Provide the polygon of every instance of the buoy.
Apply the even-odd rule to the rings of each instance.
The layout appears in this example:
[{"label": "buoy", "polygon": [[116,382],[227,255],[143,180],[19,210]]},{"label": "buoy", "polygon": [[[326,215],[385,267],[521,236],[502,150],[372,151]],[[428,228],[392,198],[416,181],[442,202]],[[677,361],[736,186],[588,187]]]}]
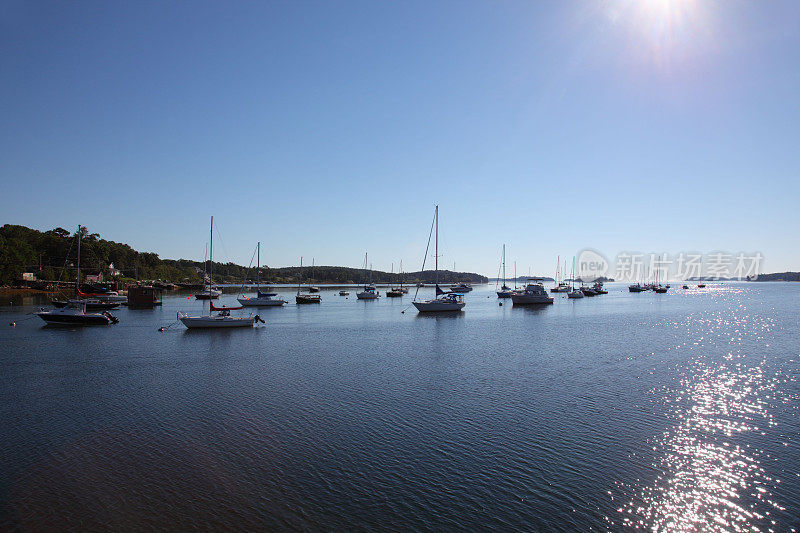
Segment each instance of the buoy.
[{"label": "buoy", "polygon": [[504,304],[502,302],[498,302],[499,306],[502,306]]},{"label": "buoy", "polygon": [[161,332],[165,331],[165,329],[163,326],[159,328],[158,331]]},{"label": "buoy", "polygon": [[15,322],[11,322],[9,325],[12,327],[15,327]]}]

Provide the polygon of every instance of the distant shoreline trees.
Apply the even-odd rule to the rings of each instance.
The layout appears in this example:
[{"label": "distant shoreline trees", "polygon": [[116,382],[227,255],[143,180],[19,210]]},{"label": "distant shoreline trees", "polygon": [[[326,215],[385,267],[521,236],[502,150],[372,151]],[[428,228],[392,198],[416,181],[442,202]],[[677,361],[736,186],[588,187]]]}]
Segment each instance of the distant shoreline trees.
[{"label": "distant shoreline trees", "polygon": [[[76,275],[75,264],[77,258],[76,235],[60,227],[43,232],[20,225],[7,224],[0,227],[0,285],[11,285],[19,283],[23,273],[33,273],[40,281],[73,281]],[[204,262],[183,259],[161,259],[154,253],[136,251],[126,244],[106,240],[82,226],[81,269],[83,275],[103,273],[105,279],[115,279],[119,281],[146,280],[161,280],[177,283],[197,284],[203,281]],[[337,266],[303,266],[302,271],[303,283],[359,283],[365,280],[364,269]],[[220,283],[239,283],[256,278],[255,269],[231,263],[214,263],[214,281]],[[300,268],[296,266],[273,268],[261,266],[261,282],[290,283],[296,281]],[[455,282],[486,283],[487,277],[475,273],[439,271],[439,282],[443,284]],[[423,272],[410,272],[402,275],[405,283],[433,283],[435,272],[427,270]],[[402,277],[399,273],[372,271],[372,281],[376,283],[399,283]],[[119,276],[112,277],[111,264]]]}]

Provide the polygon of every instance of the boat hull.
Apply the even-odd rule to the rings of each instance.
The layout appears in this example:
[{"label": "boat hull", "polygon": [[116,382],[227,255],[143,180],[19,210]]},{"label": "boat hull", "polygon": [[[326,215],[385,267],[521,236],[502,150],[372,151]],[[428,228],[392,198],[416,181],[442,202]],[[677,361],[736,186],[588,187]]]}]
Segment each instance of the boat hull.
[{"label": "boat hull", "polygon": [[496,292],[498,298],[502,298],[506,299],[511,297],[513,291],[509,290],[505,291],[501,290]]},{"label": "boat hull", "polygon": [[254,323],[255,317],[207,316],[201,317],[181,317],[180,320],[188,329],[213,329],[247,327],[252,327]]},{"label": "boat hull", "polygon": [[545,305],[553,303],[553,298],[547,296],[539,295],[530,295],[522,293],[518,293],[516,294],[512,294],[511,298],[514,305]]},{"label": "boat hull", "polygon": [[302,295],[296,295],[296,304],[318,304],[322,301],[319,296]]},{"label": "boat hull", "polygon": [[576,290],[569,293],[568,294],[568,298],[573,299],[580,299],[584,298],[584,294],[580,290]]},{"label": "boat hull", "polygon": [[375,293],[365,292],[367,293],[361,292],[363,293],[357,293],[357,299],[362,300],[374,300],[379,298],[379,295]]},{"label": "boat hull", "polygon": [[49,312],[35,313],[49,325],[83,326],[102,325],[109,325],[114,323],[106,314],[60,314]]},{"label": "boat hull", "polygon": [[385,293],[387,297],[402,297],[403,293],[402,291],[396,290],[398,291],[390,290]]},{"label": "boat hull", "polygon": [[465,305],[465,302],[451,302],[432,301],[428,302],[415,302],[413,303],[419,312],[423,313],[448,312],[461,311]]},{"label": "boat hull", "polygon": [[281,299],[263,298],[251,298],[247,299],[243,298],[237,298],[238,302],[245,307],[273,307],[282,306],[287,302]]}]

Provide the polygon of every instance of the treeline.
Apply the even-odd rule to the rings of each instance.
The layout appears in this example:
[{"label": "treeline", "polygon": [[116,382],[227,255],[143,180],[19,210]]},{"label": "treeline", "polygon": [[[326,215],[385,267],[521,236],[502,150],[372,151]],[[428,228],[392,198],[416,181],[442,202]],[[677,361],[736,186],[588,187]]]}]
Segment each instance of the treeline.
[{"label": "treeline", "polygon": [[784,272],[780,273],[760,274],[756,279],[750,279],[748,276],[748,281],[800,281],[800,272]]},{"label": "treeline", "polygon": [[[77,234],[58,228],[43,232],[22,226],[7,224],[0,227],[0,285],[18,284],[24,273],[32,273],[41,281],[71,281],[75,279],[77,258]],[[136,251],[126,244],[106,240],[82,227],[81,232],[81,271],[82,275],[103,273],[104,278],[122,281],[138,279],[169,281],[175,283],[203,283],[203,262],[182,259],[176,260],[158,258],[158,254]],[[304,283],[335,283],[362,282],[366,278],[363,269],[333,266],[304,267],[301,272]],[[237,283],[247,279],[255,280],[255,270],[237,264],[214,262],[214,281],[220,283]],[[260,278],[266,282],[286,283],[295,282],[300,271],[299,267],[270,268],[263,265]],[[440,271],[439,278],[441,283],[460,281],[475,283],[486,282],[487,278],[477,274]],[[408,282],[433,282],[434,271],[406,273],[403,278]],[[376,271],[371,276],[375,283],[400,282],[400,275]],[[118,274],[114,277],[111,264]]]}]

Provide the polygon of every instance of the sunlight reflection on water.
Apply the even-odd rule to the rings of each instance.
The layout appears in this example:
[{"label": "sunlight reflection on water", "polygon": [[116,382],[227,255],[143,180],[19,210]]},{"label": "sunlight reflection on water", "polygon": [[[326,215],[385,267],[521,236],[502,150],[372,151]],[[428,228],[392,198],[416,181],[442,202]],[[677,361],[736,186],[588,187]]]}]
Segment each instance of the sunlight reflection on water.
[{"label": "sunlight reflection on water", "polygon": [[687,324],[695,337],[692,348],[727,343],[733,348],[720,360],[700,356],[691,363],[673,394],[665,394],[663,401],[673,406],[671,414],[675,424],[652,442],[656,459],[651,466],[658,473],[653,484],[639,489],[639,494],[619,509],[627,526],[658,531],[760,531],[754,522],[775,525],[769,517],[772,510],[784,510],[772,497],[771,488],[781,480],[769,477],[762,465],[764,451],[750,444],[733,443],[731,438],[749,433],[764,435],[763,427],[775,425],[766,400],[776,385],[763,371],[767,359],[756,354],[744,353],[741,347],[743,336],[756,337],[773,327],[771,321],[748,316],[734,317],[712,312],[707,318],[696,317]]}]

